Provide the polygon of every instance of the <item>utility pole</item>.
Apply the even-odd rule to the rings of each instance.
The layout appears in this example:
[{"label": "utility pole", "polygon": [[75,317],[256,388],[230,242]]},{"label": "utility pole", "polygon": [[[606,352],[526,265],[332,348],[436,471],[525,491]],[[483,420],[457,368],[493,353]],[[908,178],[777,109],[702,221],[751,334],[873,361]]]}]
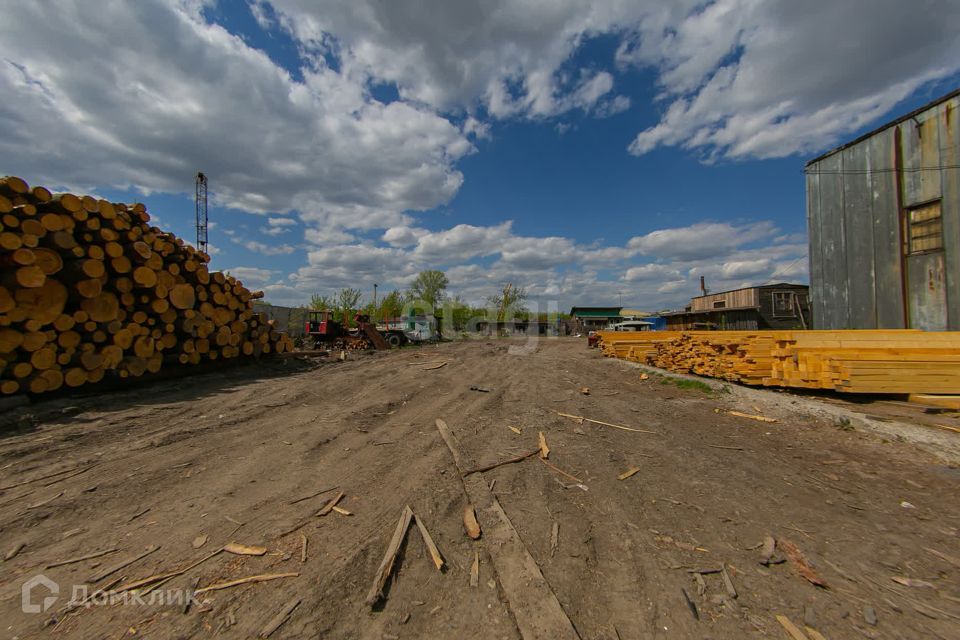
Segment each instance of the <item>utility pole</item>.
[{"label": "utility pole", "polygon": [[376,322],[377,306],[377,287],[378,287],[377,283],[373,283],[373,310],[374,322]]}]

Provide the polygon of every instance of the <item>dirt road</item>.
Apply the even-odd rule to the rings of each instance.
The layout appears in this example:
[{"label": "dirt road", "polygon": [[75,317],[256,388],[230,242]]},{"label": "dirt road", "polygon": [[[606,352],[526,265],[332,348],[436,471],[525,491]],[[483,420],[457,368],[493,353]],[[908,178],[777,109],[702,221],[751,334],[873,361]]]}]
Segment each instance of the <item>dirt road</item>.
[{"label": "dirt road", "polygon": [[[586,349],[581,339],[542,340],[540,344],[484,340],[370,355],[314,367],[292,361],[154,384],[135,390],[55,401],[30,408],[47,416],[37,425],[0,438],[0,551],[17,553],[3,564],[0,610],[6,637],[152,638],[255,637],[286,605],[301,601],[270,638],[518,638],[523,599],[494,569],[506,546],[465,537],[461,517],[467,498],[450,451],[437,433],[436,418],[448,423],[466,467],[502,460],[536,448],[542,430],[556,471],[534,456],[481,474],[580,638],[788,638],[776,614],[831,638],[957,638],[960,627],[960,472],[917,447],[846,424],[797,412],[783,397],[753,407],[737,395],[681,387]],[[131,602],[64,611],[75,585],[116,589],[141,578],[185,568],[230,542],[264,546],[264,556],[216,554],[157,589],[172,593],[265,573],[299,575],[204,592],[193,607]],[[411,505],[447,560],[446,572],[438,572],[413,526],[382,604],[374,610],[363,603],[404,505]],[[58,584],[60,598],[44,613],[23,613],[21,586],[40,573]],[[765,535],[779,540],[775,561],[795,547],[826,587],[808,582],[793,562],[759,565]],[[655,433],[631,431],[559,417],[558,411]],[[343,514],[313,515],[341,490]],[[774,424],[728,414],[728,409],[774,417]],[[469,586],[474,553],[479,552],[479,586]],[[158,549],[102,578],[97,576],[153,548]],[[101,557],[44,568],[104,551]],[[718,573],[693,574],[725,567],[731,585]],[[41,584],[32,601],[49,594]]]}]

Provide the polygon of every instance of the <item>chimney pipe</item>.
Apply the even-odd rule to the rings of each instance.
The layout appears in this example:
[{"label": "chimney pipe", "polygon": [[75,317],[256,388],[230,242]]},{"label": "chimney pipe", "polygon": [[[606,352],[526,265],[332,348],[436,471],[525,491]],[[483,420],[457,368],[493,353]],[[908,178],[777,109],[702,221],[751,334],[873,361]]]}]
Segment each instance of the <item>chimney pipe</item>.
[{"label": "chimney pipe", "polygon": [[705,283],[705,278],[702,274],[700,277],[700,287],[702,294],[702,295],[706,295],[707,291]]}]

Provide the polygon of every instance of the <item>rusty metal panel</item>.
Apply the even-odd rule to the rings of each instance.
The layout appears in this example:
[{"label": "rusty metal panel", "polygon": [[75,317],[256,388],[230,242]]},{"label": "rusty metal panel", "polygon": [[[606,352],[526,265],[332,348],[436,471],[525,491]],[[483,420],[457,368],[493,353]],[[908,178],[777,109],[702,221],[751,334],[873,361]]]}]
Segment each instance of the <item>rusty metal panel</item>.
[{"label": "rusty metal panel", "polygon": [[934,107],[915,118],[903,123],[900,128],[902,133],[903,185],[903,204],[908,207],[940,198],[942,194],[940,170],[929,170],[940,166],[939,122],[937,116],[938,108]]},{"label": "rusty metal panel", "polygon": [[[942,213],[943,239],[945,256],[947,312],[947,329],[952,330],[960,330],[960,168],[943,168],[941,175],[943,197],[941,209]],[[960,99],[955,98],[939,106],[940,141],[941,145],[940,156],[942,163],[945,167],[960,167],[960,128],[957,121],[960,116]]]},{"label": "rusty metal panel", "polygon": [[842,151],[844,172],[843,183],[844,227],[846,231],[845,253],[849,311],[849,328],[876,328],[876,320],[872,202],[872,186],[868,153],[868,145],[861,143]]},{"label": "rusty metal panel", "polygon": [[895,129],[891,128],[877,134],[866,142],[869,148],[871,199],[871,212],[873,224],[874,277],[875,283],[876,326],[857,328],[905,329],[905,311],[903,291],[903,278],[901,264],[901,239],[900,218],[897,199],[897,174],[888,170],[896,166]]},{"label": "rusty metal panel", "polygon": [[909,323],[911,328],[932,331],[941,331],[947,329],[946,314],[946,280],[944,252],[924,253],[907,257]]},{"label": "rusty metal panel", "polygon": [[807,168],[806,183],[809,275],[810,279],[810,305],[812,312],[813,328],[821,328],[823,324],[823,298],[822,293],[825,275],[822,269],[822,256],[820,235],[820,177],[817,172],[820,166],[820,162]]},{"label": "rusty metal panel", "polygon": [[832,329],[843,329],[850,328],[849,315],[849,300],[847,284],[848,277],[846,255],[846,228],[844,222],[843,161],[842,154],[838,153],[824,159],[821,163],[822,172],[820,178],[820,243],[822,255],[822,265],[825,276],[822,289],[822,321],[818,322],[819,327]]}]

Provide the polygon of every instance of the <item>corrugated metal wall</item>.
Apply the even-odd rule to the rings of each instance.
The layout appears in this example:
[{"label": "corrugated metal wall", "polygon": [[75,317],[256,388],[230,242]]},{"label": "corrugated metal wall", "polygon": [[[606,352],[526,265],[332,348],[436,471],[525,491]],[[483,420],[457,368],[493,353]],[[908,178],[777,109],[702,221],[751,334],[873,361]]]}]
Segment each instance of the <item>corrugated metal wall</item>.
[{"label": "corrugated metal wall", "polygon": [[[819,329],[923,328],[960,330],[960,172],[957,168],[960,129],[956,126],[960,98],[954,96],[808,164],[807,170],[807,199],[811,293],[814,326]],[[944,251],[907,254],[904,244],[905,216],[910,208],[940,199]]]}]

